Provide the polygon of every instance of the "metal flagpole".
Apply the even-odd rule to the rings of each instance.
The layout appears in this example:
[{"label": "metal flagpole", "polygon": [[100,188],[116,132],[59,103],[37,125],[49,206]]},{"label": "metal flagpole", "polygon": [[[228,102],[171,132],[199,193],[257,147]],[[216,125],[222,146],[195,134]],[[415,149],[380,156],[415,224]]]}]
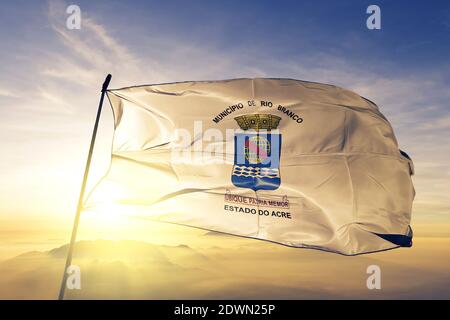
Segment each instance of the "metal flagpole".
[{"label": "metal flagpole", "polygon": [[90,166],[98,128],[99,121],[102,109],[103,101],[112,76],[108,74],[104,82],[102,87],[101,96],[96,117],[96,119],[92,135],[91,140],[89,151],[86,163],[84,175],[77,206],[76,214],[73,226],[72,233],[65,266],[62,280],[59,295],[59,300],[63,300],[64,296],[67,279],[68,276],[67,271],[68,267],[71,265],[74,246],[76,240],[76,236],[81,212],[83,204],[83,200],[87,182]]}]

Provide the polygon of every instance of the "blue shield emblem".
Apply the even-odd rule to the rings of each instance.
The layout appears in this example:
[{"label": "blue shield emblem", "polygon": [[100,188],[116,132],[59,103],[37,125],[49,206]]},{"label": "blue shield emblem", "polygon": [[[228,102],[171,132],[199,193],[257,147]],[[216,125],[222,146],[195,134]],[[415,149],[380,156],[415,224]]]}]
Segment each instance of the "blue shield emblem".
[{"label": "blue shield emblem", "polygon": [[232,175],[232,184],[238,187],[251,189],[255,191],[260,190],[275,190],[280,186],[281,180],[279,167],[281,147],[281,134],[268,131],[264,133],[256,131],[251,132],[247,131],[243,133],[235,133],[234,140],[234,163]]}]

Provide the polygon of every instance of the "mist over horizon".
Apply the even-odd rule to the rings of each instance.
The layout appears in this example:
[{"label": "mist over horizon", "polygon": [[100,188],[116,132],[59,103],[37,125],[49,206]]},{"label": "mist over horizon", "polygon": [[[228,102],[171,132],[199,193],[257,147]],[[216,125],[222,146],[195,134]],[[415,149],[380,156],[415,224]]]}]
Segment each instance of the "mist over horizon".
[{"label": "mist over horizon", "polygon": [[[76,242],[74,264],[79,265],[83,271],[81,281],[82,290],[67,290],[67,299],[356,299],[450,299],[450,276],[446,272],[450,266],[449,259],[437,266],[430,257],[449,255],[450,238],[436,239],[418,238],[413,248],[405,248],[367,255],[352,257],[306,249],[296,249],[240,238],[240,244],[234,247],[222,247],[215,245],[205,248],[196,249],[186,245],[158,245],[137,241],[85,240]],[[43,252],[30,252],[8,260],[0,262],[0,286],[7,285],[12,289],[0,292],[0,299],[54,299],[58,293],[67,245]],[[383,270],[382,290],[367,290],[365,284],[367,265],[378,264]]]}]

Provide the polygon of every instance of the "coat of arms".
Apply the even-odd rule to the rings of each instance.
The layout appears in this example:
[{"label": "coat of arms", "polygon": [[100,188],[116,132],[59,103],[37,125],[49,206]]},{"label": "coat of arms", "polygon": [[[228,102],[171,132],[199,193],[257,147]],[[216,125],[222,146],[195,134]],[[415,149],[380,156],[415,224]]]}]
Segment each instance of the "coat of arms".
[{"label": "coat of arms", "polygon": [[274,190],[278,188],[281,182],[279,165],[280,161],[281,143],[281,135],[277,129],[281,118],[277,116],[269,114],[249,114],[236,117],[235,119],[242,130],[235,133],[234,140],[234,164],[232,174],[232,182],[235,186],[255,190]]}]

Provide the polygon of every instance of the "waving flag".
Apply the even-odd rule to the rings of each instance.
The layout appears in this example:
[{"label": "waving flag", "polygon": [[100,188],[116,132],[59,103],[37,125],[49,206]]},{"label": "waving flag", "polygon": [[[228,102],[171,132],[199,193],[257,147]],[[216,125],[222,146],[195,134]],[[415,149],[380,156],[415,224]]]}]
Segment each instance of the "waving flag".
[{"label": "waving flag", "polygon": [[320,249],[350,255],[377,251],[411,245],[412,233],[409,227],[414,190],[411,179],[413,163],[406,153],[400,151],[391,126],[375,104],[349,91],[330,85],[287,79],[234,79],[236,80],[191,82],[138,86],[106,91],[114,113],[115,129],[110,170],[85,200],[84,208],[94,210],[106,206],[130,215],[274,242],[290,246]]}]

